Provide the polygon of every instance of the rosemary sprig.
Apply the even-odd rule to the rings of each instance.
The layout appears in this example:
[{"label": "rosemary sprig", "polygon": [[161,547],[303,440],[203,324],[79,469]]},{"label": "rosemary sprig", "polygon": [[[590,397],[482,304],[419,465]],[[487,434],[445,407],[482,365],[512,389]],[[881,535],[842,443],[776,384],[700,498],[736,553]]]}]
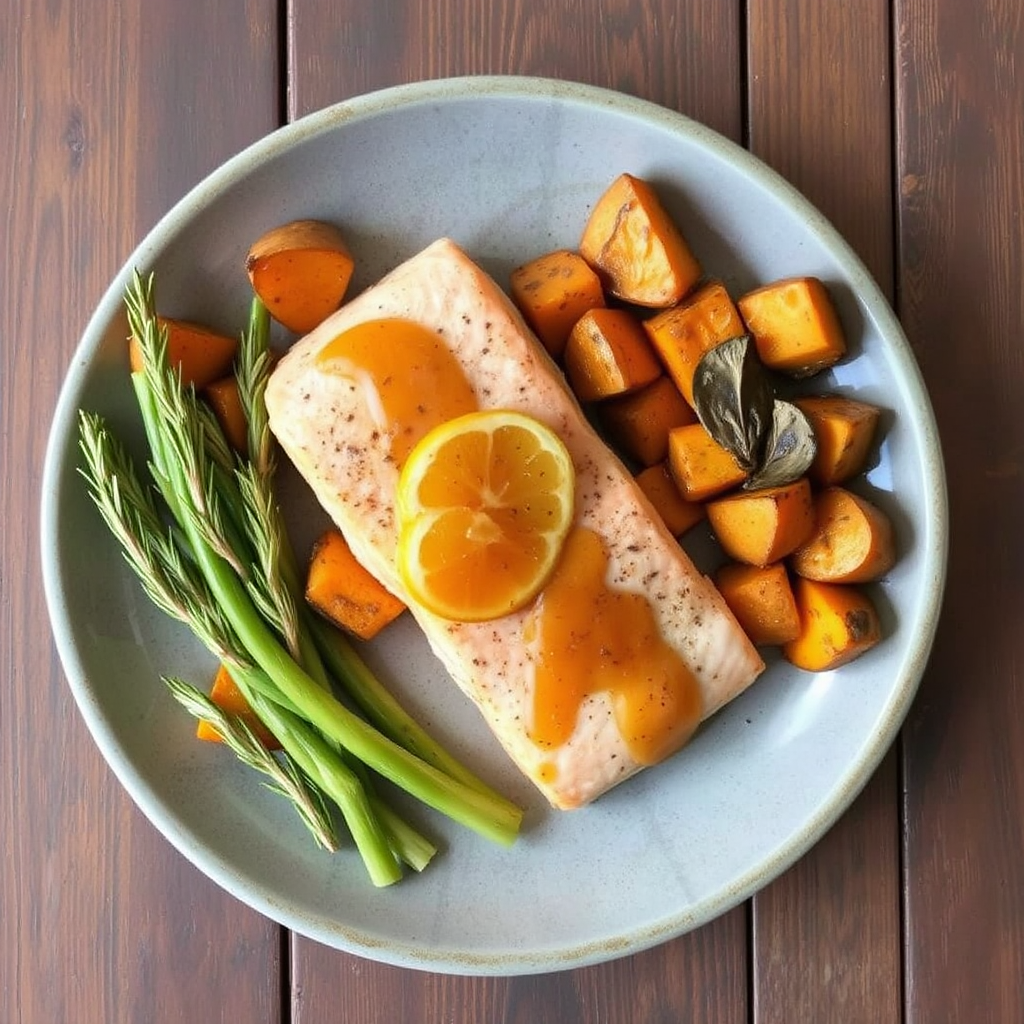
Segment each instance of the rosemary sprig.
[{"label": "rosemary sprig", "polygon": [[111,434],[99,416],[82,411],[80,415],[79,441],[86,465],[80,471],[87,481],[90,495],[106,524],[120,544],[125,558],[140,580],[148,596],[165,613],[189,626],[206,647],[221,661],[241,667],[251,665],[230,623],[214,600],[206,581],[191,560],[184,557],[172,531],[165,526],[157,510],[151,491],[141,484],[126,450]]},{"label": "rosemary sprig", "polygon": [[[376,829],[382,832],[393,854],[415,870],[421,871],[436,853],[436,847],[388,807],[374,791],[363,765],[345,751],[329,744],[317,731],[300,717],[280,708],[265,697],[266,681],[259,669],[230,672],[255,713],[282,743],[301,767],[303,774],[340,806],[349,808],[346,819],[360,847],[374,845]],[[368,865],[377,885],[385,885],[399,878],[397,863],[384,859]]]},{"label": "rosemary sprig", "polygon": [[206,454],[213,464],[217,472],[230,478],[235,469],[236,458],[212,409],[206,402],[198,401],[194,407],[200,420]]},{"label": "rosemary sprig", "polygon": [[[171,508],[183,528],[187,523],[192,531],[243,578],[247,573],[247,558],[230,543],[216,480],[220,457],[211,458],[208,449],[215,422],[202,408],[193,388],[183,386],[179,374],[169,366],[167,356],[167,331],[157,320],[153,298],[154,278],[151,273],[146,279],[137,270],[125,298],[128,324],[143,353],[144,369],[142,373],[157,418],[147,421],[147,429],[170,423],[175,424],[176,430],[159,431],[159,437],[149,436],[151,446],[161,450],[155,460],[163,477],[162,488],[165,498],[169,487],[175,494]],[[171,466],[177,467],[179,480],[168,479]]]},{"label": "rosemary sprig", "polygon": [[257,296],[251,304],[249,323],[242,336],[236,363],[236,378],[248,430],[248,458],[262,478],[271,479],[274,471],[274,449],[264,397],[271,366],[271,354],[269,344],[270,316],[263,302]]},{"label": "rosemary sprig", "polygon": [[318,787],[312,784],[287,752],[278,759],[261,742],[242,718],[226,713],[204,693],[190,683],[175,677],[165,677],[164,681],[172,695],[189,713],[213,726],[242,763],[268,777],[267,788],[283,796],[291,802],[320,848],[333,852],[339,848],[338,833],[325,801]]},{"label": "rosemary sprig", "polygon": [[284,548],[283,525],[278,514],[274,496],[265,479],[258,472],[253,463],[249,462],[239,468],[236,476],[243,509],[245,525],[252,542],[255,558],[247,583],[250,595],[262,615],[281,635],[294,659],[301,659],[300,622],[294,595],[285,583],[281,570],[281,563]]},{"label": "rosemary sprig", "polygon": [[247,426],[248,458],[238,467],[236,479],[246,532],[251,539],[254,552],[253,576],[249,583],[250,594],[263,615],[278,631],[293,657],[302,663],[309,660],[311,648],[306,644],[304,659],[300,620],[297,605],[300,597],[292,553],[287,538],[287,532],[273,491],[273,479],[276,466],[275,452],[264,397],[271,366],[269,339],[269,313],[259,297],[253,297],[248,326],[242,335],[235,366],[235,374]]}]

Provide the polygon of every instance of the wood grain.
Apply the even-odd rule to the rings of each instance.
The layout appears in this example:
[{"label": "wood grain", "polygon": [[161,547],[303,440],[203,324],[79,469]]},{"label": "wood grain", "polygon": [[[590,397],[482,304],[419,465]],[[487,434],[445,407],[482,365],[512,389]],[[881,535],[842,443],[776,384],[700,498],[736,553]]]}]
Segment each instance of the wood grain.
[{"label": "wood grain", "polygon": [[[474,5],[447,0],[389,0],[373,4],[294,0],[289,36],[289,113],[293,117],[366,91],[416,79],[466,74],[526,74],[558,77],[616,88],[676,108],[738,139],[741,123],[738,9],[728,4],[670,0],[532,3],[521,0]],[[481,1021],[571,1024],[575,1022],[685,1020],[699,1008],[699,1020],[712,1024],[747,1020],[747,919],[742,907],[711,925],[653,951],[614,964],[530,979],[443,978],[367,963],[296,938],[292,954],[295,1024],[316,1024],[342,1018],[351,1023],[442,1020],[458,1024]]]},{"label": "wood grain", "polygon": [[[890,299],[893,292],[893,228],[889,6],[887,0],[870,0],[857,4],[821,4],[813,0],[753,0],[748,6],[749,147],[813,201],[848,239]],[[861,797],[818,846],[753,900],[753,998],[756,1024],[833,1020],[834,1007],[842,1007],[843,1020],[899,1021],[901,998],[901,948],[896,757],[890,754]]]},{"label": "wood grain", "polygon": [[1024,1021],[1024,677],[1020,639],[1024,555],[1020,527],[1024,496],[1024,438],[1019,411],[1024,385],[1024,288],[1024,251],[1021,244],[1024,135],[1024,12],[1017,0],[983,0],[968,6],[933,0],[901,0],[895,5],[897,49],[897,147],[899,191],[900,313],[925,374],[943,438],[950,492],[952,526],[947,597],[930,668],[904,735],[907,1023]]},{"label": "wood grain", "polygon": [[289,28],[289,120],[352,96],[408,81],[474,74],[517,74],[585,81],[654,101],[698,119],[726,135],[738,139],[741,126],[738,7],[726,2],[699,3],[694,0],[503,0],[471,3],[459,0],[292,0]]},{"label": "wood grain", "polygon": [[746,916],[741,907],[709,926],[641,954],[604,965],[559,973],[517,978],[460,978],[409,971],[335,953],[299,940],[295,943],[293,1024],[315,1024],[342,1019],[348,1024],[381,1024],[443,1021],[447,1024],[623,1024],[630,1022],[687,1021],[715,1024],[738,1024],[748,1019],[746,980]]},{"label": "wood grain", "polygon": [[104,764],[78,714],[54,652],[39,581],[38,505],[41,467],[48,426],[63,374],[89,314],[116,270],[147,227],[212,166],[274,125],[277,114],[273,5],[235,5],[234,17],[215,14],[200,0],[165,5],[107,0],[84,4],[11,0],[0,7],[0,217],[7,258],[0,302],[0,465],[4,480],[4,528],[0,533],[2,685],[0,689],[0,808],[5,854],[0,872],[0,1021],[13,1023],[225,1020],[280,1020],[280,930],[207,882],[162,839],[135,809]]}]

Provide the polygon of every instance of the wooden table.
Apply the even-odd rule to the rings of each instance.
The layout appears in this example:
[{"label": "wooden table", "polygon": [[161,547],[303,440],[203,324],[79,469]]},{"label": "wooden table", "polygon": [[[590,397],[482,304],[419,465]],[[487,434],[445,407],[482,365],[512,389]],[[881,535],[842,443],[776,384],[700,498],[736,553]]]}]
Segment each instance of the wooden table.
[{"label": "wooden table", "polygon": [[[83,1022],[549,1022],[1018,1022],[1024,1020],[1024,549],[1019,525],[1024,513],[1024,223],[1024,10],[1018,0],[490,0],[6,0],[0,7],[0,198],[6,252],[0,294],[0,469],[3,493],[0,720],[0,1020],[8,1024]],[[696,932],[629,959],[567,973],[519,979],[450,978],[377,965],[291,935],[214,887],[159,836],[117,785],[80,720],[53,649],[39,581],[38,502],[43,449],[57,393],[80,333],[109,279],[153,222],[210,169],[279,125],[346,97],[404,81],[469,73],[519,73],[576,79],[616,88],[675,108],[742,142],[809,195],[850,239],[895,305],[924,371],[943,436],[951,490],[952,536],[948,592],[934,656],[900,740],[851,810],[810,854],[751,901]]]}]

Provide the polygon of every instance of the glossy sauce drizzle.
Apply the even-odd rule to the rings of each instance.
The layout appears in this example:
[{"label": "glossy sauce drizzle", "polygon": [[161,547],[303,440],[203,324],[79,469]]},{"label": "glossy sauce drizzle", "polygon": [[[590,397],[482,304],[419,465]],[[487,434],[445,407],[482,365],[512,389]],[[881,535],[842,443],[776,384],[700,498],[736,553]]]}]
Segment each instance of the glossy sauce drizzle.
[{"label": "glossy sauce drizzle", "polygon": [[363,322],[337,336],[320,351],[316,359],[325,370],[352,379],[363,391],[372,416],[380,429],[390,435],[390,456],[400,467],[410,450],[428,431],[446,421],[479,408],[477,398],[459,363],[441,337],[412,321],[390,318]]},{"label": "glossy sauce drizzle", "polygon": [[661,635],[649,601],[643,594],[613,589],[606,583],[608,556],[599,535],[579,526],[569,534],[556,572],[541,594],[526,633],[536,644],[537,658],[532,739],[538,746],[554,749],[568,740],[574,730],[582,702],[589,695],[605,691],[611,695],[617,726],[634,760],[647,766],[659,762],[679,749],[694,732],[702,716],[701,690],[695,677]]}]

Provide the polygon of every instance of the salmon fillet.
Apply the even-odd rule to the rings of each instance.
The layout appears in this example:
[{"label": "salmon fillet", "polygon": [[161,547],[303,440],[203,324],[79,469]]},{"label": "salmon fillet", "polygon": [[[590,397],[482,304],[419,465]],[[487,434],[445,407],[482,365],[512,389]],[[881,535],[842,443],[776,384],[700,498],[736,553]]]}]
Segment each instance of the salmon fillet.
[{"label": "salmon fillet", "polygon": [[646,595],[661,634],[690,670],[700,689],[700,717],[705,719],[745,689],[764,668],[760,657],[731,615],[713,584],[699,572],[664,526],[628,472],[588,424],[562,376],[502,290],[451,241],[442,238],[347,304],[294,346],[274,370],[265,395],[271,427],[281,445],[346,538],[359,561],[407,605],[452,679],[475,703],[509,755],[557,809],[581,807],[642,768],[619,731],[611,697],[602,691],[585,697],[570,738],[555,749],[542,749],[530,736],[536,668],[528,628],[530,608],[484,623],[452,622],[432,614],[409,595],[396,569],[397,524],[394,503],[398,472],[372,400],[348,378],[326,370],[317,355],[340,334],[364,322],[393,317],[413,321],[442,337],[466,375],[481,408],[512,408],[552,426],[565,443],[576,467],[576,522],[599,535],[606,549],[608,579],[614,587]]}]

